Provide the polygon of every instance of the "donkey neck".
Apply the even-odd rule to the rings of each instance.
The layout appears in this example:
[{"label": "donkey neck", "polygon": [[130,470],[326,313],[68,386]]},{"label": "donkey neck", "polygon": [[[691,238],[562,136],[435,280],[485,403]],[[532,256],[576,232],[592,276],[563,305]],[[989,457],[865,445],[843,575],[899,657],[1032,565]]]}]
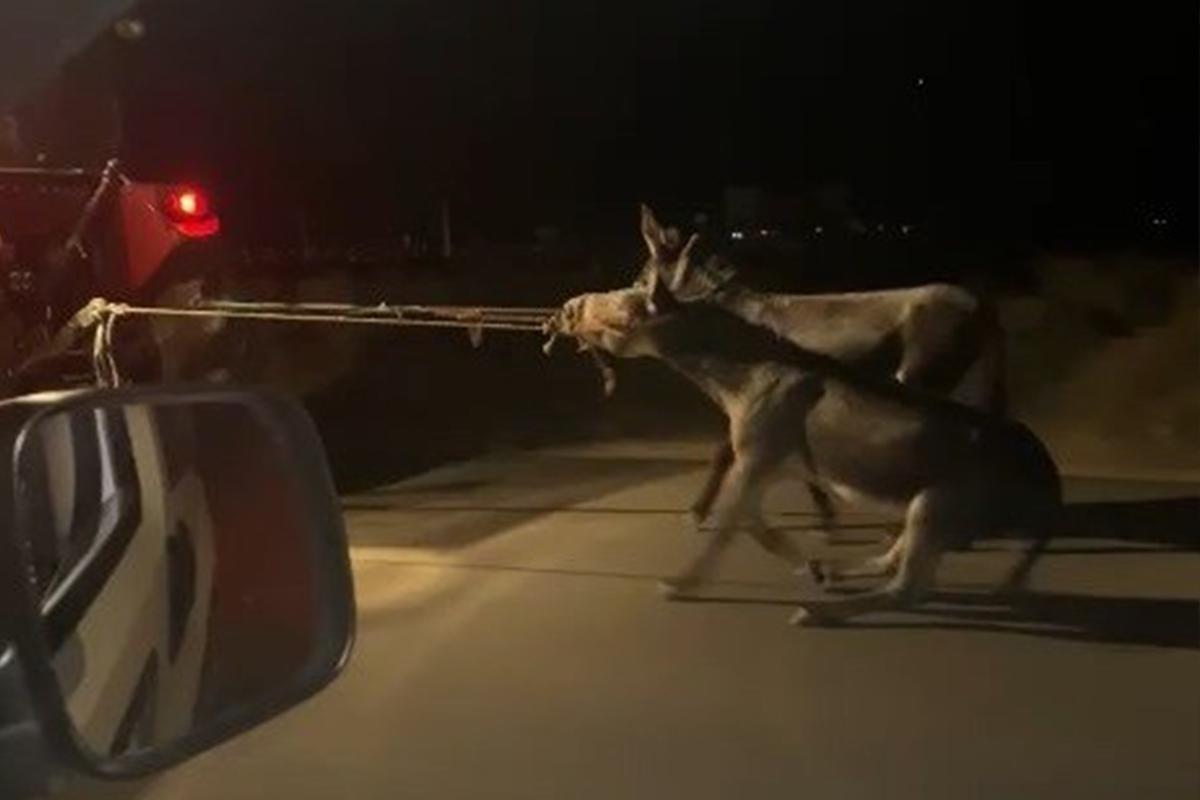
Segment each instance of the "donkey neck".
[{"label": "donkey neck", "polygon": [[773,319],[770,313],[770,306],[767,295],[735,282],[729,282],[711,296],[712,303],[723,308],[749,323],[773,329]]},{"label": "donkey neck", "polygon": [[840,296],[820,295],[783,295],[759,291],[731,281],[713,294],[709,301],[749,324],[772,331],[778,336],[804,347],[840,355],[855,355],[870,348],[882,335],[874,329],[873,315],[864,314],[864,303],[848,304]]},{"label": "donkey neck", "polygon": [[653,354],[694,383],[728,414],[749,400],[792,378],[799,378],[794,348],[781,340],[770,330],[758,327],[716,304],[696,304],[682,313],[655,324],[648,331]]},{"label": "donkey neck", "polygon": [[646,330],[653,354],[693,381],[726,411],[746,404],[747,400],[781,385],[814,378],[826,385],[832,383],[842,392],[872,397],[895,409],[917,409],[975,424],[991,424],[997,421],[992,415],[903,384],[784,339],[769,328],[753,324],[721,305],[714,303],[692,303]]},{"label": "donkey neck", "polygon": [[758,291],[732,282],[712,295],[710,302],[748,323],[773,332],[778,337],[800,347],[883,373],[895,372],[902,357],[901,323],[911,302],[908,292],[889,292],[846,294],[785,295]]},{"label": "donkey neck", "polygon": [[744,364],[692,354],[664,356],[663,360],[672,368],[694,384],[729,416],[733,416],[755,398],[769,391],[787,377],[788,371],[770,363]]}]

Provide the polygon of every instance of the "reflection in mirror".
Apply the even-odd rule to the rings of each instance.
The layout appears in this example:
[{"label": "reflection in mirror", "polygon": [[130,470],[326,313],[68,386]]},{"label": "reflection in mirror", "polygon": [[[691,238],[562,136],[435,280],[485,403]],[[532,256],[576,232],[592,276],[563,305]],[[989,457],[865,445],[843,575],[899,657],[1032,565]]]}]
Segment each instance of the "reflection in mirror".
[{"label": "reflection in mirror", "polygon": [[311,676],[323,634],[317,536],[306,516],[303,487],[288,461],[292,454],[256,408],[224,399],[196,403],[74,409],[47,414],[28,430],[18,459],[22,519],[29,533],[33,584],[41,607],[46,640],[65,705],[81,744],[101,760],[163,747]]}]

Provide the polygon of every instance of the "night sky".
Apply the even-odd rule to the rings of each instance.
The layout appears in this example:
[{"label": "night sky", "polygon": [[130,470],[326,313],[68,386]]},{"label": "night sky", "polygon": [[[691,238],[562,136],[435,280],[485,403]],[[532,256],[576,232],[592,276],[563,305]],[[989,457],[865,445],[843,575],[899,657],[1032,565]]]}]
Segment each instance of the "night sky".
[{"label": "night sky", "polygon": [[1169,218],[1173,239],[1194,243],[1197,213],[1197,15],[1194,5],[1081,5],[999,2],[798,2],[794,0],[587,0],[158,0],[146,9],[149,37],[139,44],[128,74],[126,153],[142,172],[202,178],[218,189],[229,214],[249,233],[285,238],[301,207],[332,236],[386,236],[399,220],[448,198],[465,227],[494,232],[527,231],[540,222],[575,227],[629,224],[634,202],[644,198],[677,210],[717,209],[725,185],[749,184],[792,193],[831,181],[849,183],[862,203],[886,216],[938,219],[961,225],[973,218],[1008,218],[1067,236],[1141,230],[1155,215]]}]

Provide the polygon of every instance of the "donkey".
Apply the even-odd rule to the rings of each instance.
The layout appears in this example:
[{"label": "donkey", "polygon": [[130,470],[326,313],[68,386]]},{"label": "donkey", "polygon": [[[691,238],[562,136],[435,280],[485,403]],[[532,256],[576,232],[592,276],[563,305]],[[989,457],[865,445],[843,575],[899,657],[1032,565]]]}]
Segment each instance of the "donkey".
[{"label": "donkey", "polygon": [[[655,270],[645,284],[606,293],[585,294],[569,300],[549,323],[553,330],[620,358],[649,357],[660,359],[696,383],[728,416],[732,460],[713,503],[713,521],[707,544],[681,572],[660,584],[669,597],[684,596],[707,578],[737,529],[744,526],[765,549],[783,559],[797,572],[809,567],[821,581],[864,576],[888,577],[883,587],[859,595],[802,602],[792,621],[796,624],[834,623],[859,614],[906,606],[918,602],[930,588],[942,552],[995,533],[1022,532],[1033,540],[1006,579],[1007,589],[1021,589],[1054,528],[1062,507],[1060,473],[1042,442],[1022,424],[932,394],[798,346],[708,300],[681,301]],[[902,533],[884,554],[853,565],[807,563],[793,543],[765,526],[762,505],[767,484],[789,460],[798,460],[810,484],[844,498],[857,498],[905,512]],[[672,271],[687,271],[687,246],[670,266]]]},{"label": "donkey", "polygon": [[[688,301],[702,298],[797,345],[881,375],[891,375],[903,383],[946,396],[973,407],[1005,413],[1003,335],[993,306],[963,287],[934,284],[905,289],[835,294],[798,295],[757,292],[738,282],[735,269],[716,255],[684,272],[676,272],[683,244],[679,230],[662,227],[649,207],[641,205],[641,231],[649,254],[634,285],[645,285],[654,275],[668,282],[672,293]],[[698,527],[706,520],[723,477],[734,461],[731,443],[725,440],[714,455],[705,483],[690,512]],[[834,509],[828,495],[815,484],[808,487],[826,533],[837,527]]]}]

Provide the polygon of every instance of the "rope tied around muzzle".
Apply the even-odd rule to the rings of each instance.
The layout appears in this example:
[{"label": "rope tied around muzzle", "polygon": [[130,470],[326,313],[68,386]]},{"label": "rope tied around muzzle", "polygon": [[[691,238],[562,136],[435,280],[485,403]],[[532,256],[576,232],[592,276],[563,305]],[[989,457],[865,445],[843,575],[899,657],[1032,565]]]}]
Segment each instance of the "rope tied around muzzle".
[{"label": "rope tied around muzzle", "polygon": [[545,322],[544,329],[547,339],[542,348],[545,355],[550,355],[557,340],[565,336],[571,336],[576,339],[577,352],[586,352],[601,375],[604,394],[607,398],[614,394],[616,387],[616,374],[614,369],[604,358],[600,351],[595,348],[570,332],[570,325],[567,319],[567,308],[559,310]]}]

